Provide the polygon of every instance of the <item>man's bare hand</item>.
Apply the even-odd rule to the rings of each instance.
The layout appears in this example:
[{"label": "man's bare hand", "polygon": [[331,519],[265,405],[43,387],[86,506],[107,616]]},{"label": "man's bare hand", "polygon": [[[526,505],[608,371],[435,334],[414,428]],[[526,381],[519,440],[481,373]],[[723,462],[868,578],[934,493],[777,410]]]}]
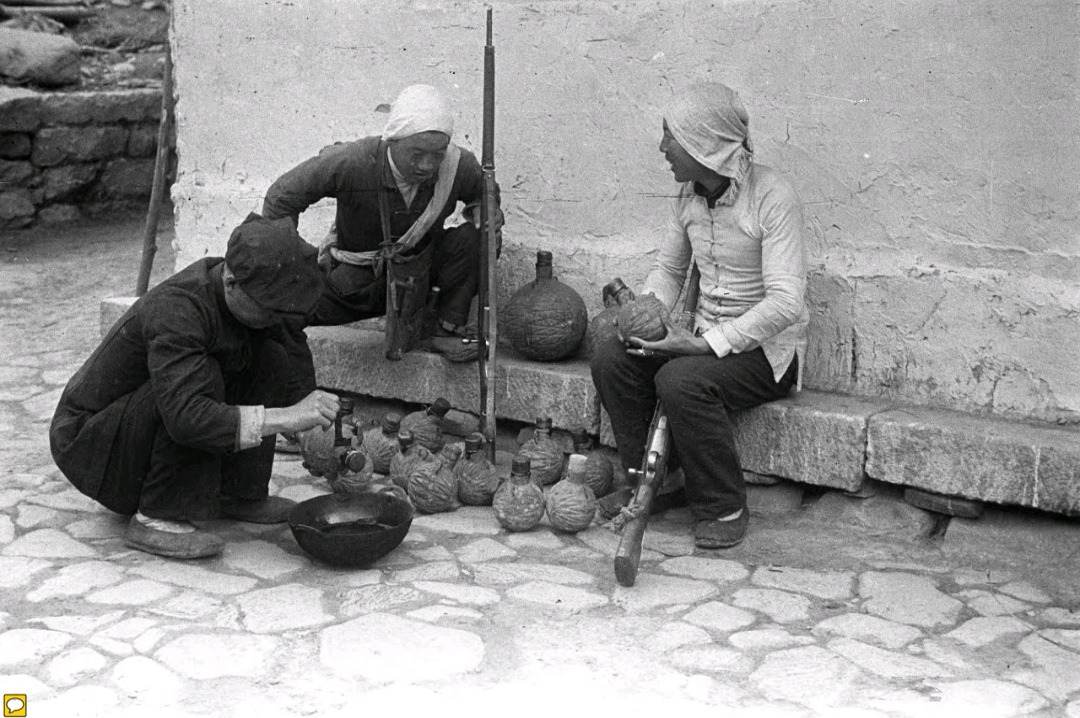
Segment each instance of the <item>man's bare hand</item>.
[{"label": "man's bare hand", "polygon": [[[467,217],[476,229],[481,230],[485,229],[482,225],[481,206],[477,204],[466,208],[463,214],[467,213]],[[497,205],[494,209],[494,220],[495,230],[500,233],[505,223],[505,218],[503,212]]]},{"label": "man's bare hand", "polygon": [[661,316],[666,329],[666,334],[664,338],[656,341],[648,341],[635,337],[631,337],[624,342],[628,345],[628,353],[637,354],[639,349],[659,355],[678,356],[685,356],[700,355],[712,353],[712,348],[703,337],[696,336],[688,330],[674,323],[670,315],[665,313]]},{"label": "man's bare hand", "polygon": [[[502,229],[505,223],[505,218],[503,212],[497,205],[494,209],[494,222],[496,234],[496,253],[497,257],[501,255],[502,241]],[[482,220],[481,213],[481,207],[478,203],[465,208],[463,215],[471,222],[474,227],[482,232],[485,230]]]},{"label": "man's bare hand", "polygon": [[296,423],[295,431],[303,431],[317,426],[323,429],[329,428],[333,425],[340,407],[339,397],[332,393],[320,390],[316,390],[289,409],[296,411]]},{"label": "man's bare hand", "polygon": [[293,433],[302,432],[317,427],[325,430],[333,426],[340,405],[337,395],[320,390],[315,390],[299,402],[291,406],[282,408],[267,408],[264,421],[263,436],[275,433]]}]

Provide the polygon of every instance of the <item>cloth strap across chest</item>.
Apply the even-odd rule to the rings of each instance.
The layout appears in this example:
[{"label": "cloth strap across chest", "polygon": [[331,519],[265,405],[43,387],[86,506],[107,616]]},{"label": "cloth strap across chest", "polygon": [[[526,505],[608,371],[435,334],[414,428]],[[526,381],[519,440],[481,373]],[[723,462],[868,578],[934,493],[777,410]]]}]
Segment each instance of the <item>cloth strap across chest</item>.
[{"label": "cloth strap across chest", "polygon": [[[388,256],[401,255],[411,250],[433,226],[448,201],[461,155],[460,148],[451,142],[440,166],[432,197],[422,213],[408,230],[396,241],[391,241],[390,232],[389,187],[380,187],[379,204],[383,235],[383,245],[377,250],[358,252],[344,250],[338,247],[336,231],[329,234],[325,241],[332,257],[342,263],[358,266],[375,266],[377,277],[383,273],[384,263]],[[387,145],[384,140],[379,146],[379,178],[383,177],[387,154]]]}]

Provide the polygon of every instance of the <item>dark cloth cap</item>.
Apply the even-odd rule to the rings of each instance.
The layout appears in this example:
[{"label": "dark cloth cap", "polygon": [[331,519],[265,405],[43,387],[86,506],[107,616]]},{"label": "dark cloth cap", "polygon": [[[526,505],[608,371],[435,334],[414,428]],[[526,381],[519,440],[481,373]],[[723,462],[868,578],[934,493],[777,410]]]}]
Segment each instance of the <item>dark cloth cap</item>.
[{"label": "dark cloth cap", "polygon": [[319,300],[322,288],[322,275],[317,263],[318,250],[300,237],[289,218],[269,220],[256,213],[251,213],[233,232],[229,239],[225,256],[226,264],[241,288],[262,308],[282,314],[308,314]]}]

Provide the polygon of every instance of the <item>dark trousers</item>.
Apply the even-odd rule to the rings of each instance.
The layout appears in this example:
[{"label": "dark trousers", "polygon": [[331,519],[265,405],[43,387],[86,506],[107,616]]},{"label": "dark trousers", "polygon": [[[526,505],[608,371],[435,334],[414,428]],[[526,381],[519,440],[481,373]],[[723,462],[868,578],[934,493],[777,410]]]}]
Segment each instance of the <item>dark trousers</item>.
[{"label": "dark trousers", "polygon": [[[438,319],[461,327],[467,324],[472,299],[477,293],[479,282],[479,254],[481,243],[481,233],[469,223],[448,230],[436,240],[430,275],[430,286],[441,288],[437,309]],[[314,311],[313,325],[338,325],[384,315],[386,311],[386,277],[376,277],[373,268],[356,266],[333,262],[325,277],[323,294]]]},{"label": "dark trousers", "polygon": [[762,348],[718,358],[713,354],[670,358],[647,358],[628,355],[616,335],[597,342],[591,360],[592,377],[603,405],[609,415],[619,455],[625,468],[640,468],[656,402],[660,400],[666,412],[678,462],[684,470],[686,495],[695,520],[708,520],[733,513],[746,505],[746,490],[729,414],[787,396],[797,377],[797,356],[779,382],[774,381],[773,372]]},{"label": "dark trousers", "polygon": [[[259,447],[221,454],[181,445],[171,439],[157,410],[152,384],[147,383],[105,410],[122,411],[118,430],[113,440],[104,475],[92,498],[111,510],[126,515],[139,511],[148,517],[173,520],[207,520],[219,516],[219,495],[258,501],[267,497],[274,459],[275,436],[266,436]],[[290,398],[286,389],[292,374],[286,349],[277,342],[268,341],[263,343],[250,370],[226,384],[224,377],[214,391],[214,399],[233,405],[285,406]]]}]

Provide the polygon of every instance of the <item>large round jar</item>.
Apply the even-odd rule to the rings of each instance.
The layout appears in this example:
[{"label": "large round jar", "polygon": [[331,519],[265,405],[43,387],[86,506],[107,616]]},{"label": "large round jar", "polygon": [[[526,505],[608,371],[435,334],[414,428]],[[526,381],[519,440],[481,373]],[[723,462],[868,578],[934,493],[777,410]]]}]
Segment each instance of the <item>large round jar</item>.
[{"label": "large round jar", "polygon": [[536,279],[518,289],[501,311],[501,328],[513,348],[527,358],[538,361],[554,361],[573,355],[578,349],[584,337],[588,323],[587,311],[583,300],[577,292],[554,278],[552,272],[552,254],[541,250],[537,253]]}]

